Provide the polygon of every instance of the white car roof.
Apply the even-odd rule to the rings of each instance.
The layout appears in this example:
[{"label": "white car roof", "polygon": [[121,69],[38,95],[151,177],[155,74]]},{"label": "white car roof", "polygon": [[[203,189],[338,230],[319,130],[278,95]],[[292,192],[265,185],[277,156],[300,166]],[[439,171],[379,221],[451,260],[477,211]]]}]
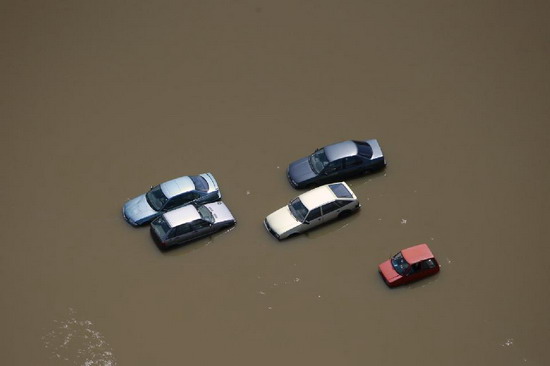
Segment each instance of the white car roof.
[{"label": "white car roof", "polygon": [[191,191],[195,189],[195,186],[192,180],[187,176],[182,177],[178,178],[159,184],[162,191],[167,198],[171,198],[182,193]]},{"label": "white car roof", "polygon": [[301,201],[306,207],[309,211],[310,210],[323,205],[327,203],[335,201],[337,197],[329,187],[330,186],[326,185],[314,189],[302,194],[299,197]]},{"label": "white car roof", "polygon": [[198,219],[202,219],[200,215],[196,208],[192,205],[187,205],[174,210],[168,212],[164,214],[164,217],[168,223],[172,228],[180,225],[185,223],[189,223]]}]

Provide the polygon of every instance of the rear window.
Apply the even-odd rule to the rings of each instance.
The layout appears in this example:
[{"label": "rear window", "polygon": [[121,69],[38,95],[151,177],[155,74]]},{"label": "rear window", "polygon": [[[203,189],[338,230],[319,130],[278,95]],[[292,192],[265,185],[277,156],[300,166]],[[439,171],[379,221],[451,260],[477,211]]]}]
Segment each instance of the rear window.
[{"label": "rear window", "polygon": [[373,152],[371,147],[368,143],[359,141],[355,141],[356,144],[358,148],[358,154],[368,159],[372,158]]},{"label": "rear window", "polygon": [[339,183],[337,184],[330,184],[329,186],[334,193],[338,198],[353,198],[352,194],[343,184]]},{"label": "rear window", "polygon": [[209,187],[207,181],[201,176],[190,176],[190,178],[193,182],[195,186],[196,190],[203,192],[207,192]]}]

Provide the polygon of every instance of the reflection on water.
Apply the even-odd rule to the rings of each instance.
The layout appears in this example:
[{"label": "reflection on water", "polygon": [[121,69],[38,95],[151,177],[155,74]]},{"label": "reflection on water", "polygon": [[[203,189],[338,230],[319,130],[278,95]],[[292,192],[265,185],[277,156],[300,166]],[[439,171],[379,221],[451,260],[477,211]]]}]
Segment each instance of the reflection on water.
[{"label": "reflection on water", "polygon": [[59,359],[62,364],[92,366],[114,366],[117,364],[111,347],[107,342],[101,333],[93,328],[93,323],[88,320],[78,320],[75,309],[69,308],[68,320],[54,320],[55,327],[44,336],[42,337],[45,348],[51,352],[51,357]]},{"label": "reflection on water", "polygon": [[[265,298],[265,305],[264,305],[267,310],[273,310],[274,308],[273,302],[276,302],[274,298],[281,296],[281,291],[283,291],[290,286],[300,286],[303,279],[296,274],[287,277],[286,276],[277,280],[268,280],[268,278],[264,278],[261,276],[257,276],[257,279],[268,283],[264,283],[259,291],[257,291],[257,294]],[[294,269],[297,264],[293,264]],[[320,298],[320,295],[317,296]]]}]

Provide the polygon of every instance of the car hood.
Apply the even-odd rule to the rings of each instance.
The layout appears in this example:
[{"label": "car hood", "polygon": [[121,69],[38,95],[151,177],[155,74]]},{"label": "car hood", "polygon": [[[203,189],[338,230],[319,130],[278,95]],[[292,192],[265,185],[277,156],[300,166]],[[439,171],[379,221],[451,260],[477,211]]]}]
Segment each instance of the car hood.
[{"label": "car hood", "polygon": [[282,235],[290,230],[295,228],[301,224],[292,214],[287,206],[286,206],[274,212],[266,217],[266,221],[273,231],[279,235]]},{"label": "car hood", "polygon": [[308,158],[303,158],[293,162],[289,166],[289,171],[288,169],[289,176],[293,181],[297,183],[301,183],[305,181],[315,177],[316,175],[311,168],[309,163]]},{"label": "car hood", "polygon": [[131,224],[136,225],[140,225],[145,223],[151,220],[160,214],[152,208],[151,208],[146,199],[145,194],[144,194],[130,200],[124,205],[123,209],[123,213],[125,217]]},{"label": "car hood", "polygon": [[204,205],[204,206],[208,208],[214,217],[216,223],[229,221],[234,222],[236,221],[234,217],[225,204],[221,201],[216,201],[218,202],[211,203]]},{"label": "car hood", "polygon": [[400,275],[394,270],[390,260],[388,260],[379,265],[379,270],[382,274],[386,281],[391,283],[397,280],[403,276]]}]

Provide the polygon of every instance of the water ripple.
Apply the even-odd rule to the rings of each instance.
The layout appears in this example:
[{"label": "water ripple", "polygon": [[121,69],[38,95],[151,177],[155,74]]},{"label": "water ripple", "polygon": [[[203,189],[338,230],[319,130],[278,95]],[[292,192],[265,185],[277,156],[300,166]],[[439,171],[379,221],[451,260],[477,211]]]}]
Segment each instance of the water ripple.
[{"label": "water ripple", "polygon": [[111,347],[100,332],[94,329],[91,321],[77,319],[75,310],[69,307],[69,314],[68,319],[60,321],[54,320],[55,327],[42,337],[44,343],[44,347],[51,352],[51,357],[65,362],[63,364],[90,366],[116,366],[117,364]]}]

